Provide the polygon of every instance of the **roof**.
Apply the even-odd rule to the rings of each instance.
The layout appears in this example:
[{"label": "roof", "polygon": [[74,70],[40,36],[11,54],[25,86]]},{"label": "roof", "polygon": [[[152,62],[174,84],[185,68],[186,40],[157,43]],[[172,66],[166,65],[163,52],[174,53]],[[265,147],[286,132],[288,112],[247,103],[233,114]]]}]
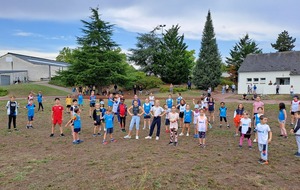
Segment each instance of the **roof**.
[{"label": "roof", "polygon": [[0,70],[0,74],[7,73],[14,73],[25,72],[29,72],[26,70]]},{"label": "roof", "polygon": [[250,54],[246,57],[244,61],[240,67],[238,72],[240,73],[245,72],[262,72],[283,71],[290,71],[290,75],[300,75],[300,51],[290,51],[286,52],[269,53],[263,54]]},{"label": "roof", "polygon": [[42,65],[46,65],[62,67],[68,67],[69,65],[69,63],[61,62],[53,60],[42,58],[30,56],[24,55],[8,52],[7,55],[11,55],[23,60],[29,62],[33,64]]}]

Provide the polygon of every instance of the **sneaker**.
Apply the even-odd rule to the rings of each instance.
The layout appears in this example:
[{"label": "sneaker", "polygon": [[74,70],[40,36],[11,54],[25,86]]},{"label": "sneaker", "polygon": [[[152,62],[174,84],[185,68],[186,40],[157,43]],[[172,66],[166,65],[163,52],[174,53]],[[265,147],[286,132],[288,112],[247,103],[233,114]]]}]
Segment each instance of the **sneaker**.
[{"label": "sneaker", "polygon": [[177,146],[179,144],[176,142],[174,142],[174,146]]},{"label": "sneaker", "polygon": [[283,137],[287,139],[288,137],[289,136],[285,136]]},{"label": "sneaker", "polygon": [[28,127],[30,127],[30,128],[34,129],[34,127],[32,125]]},{"label": "sneaker", "polygon": [[106,128],[104,128],[104,132],[106,132]]},{"label": "sneaker", "polygon": [[147,136],[147,137],[144,138],[146,139],[152,139],[152,137],[151,136]]},{"label": "sneaker", "polygon": [[96,135],[100,136],[103,134],[99,133]]},{"label": "sneaker", "polygon": [[233,135],[236,137],[237,137],[240,135],[238,134]]},{"label": "sneaker", "polygon": [[227,125],[228,130],[230,127],[230,125]]},{"label": "sneaker", "polygon": [[112,138],[111,141],[112,142],[116,142],[118,141]]},{"label": "sneaker", "polygon": [[50,137],[54,137],[54,134],[50,134]]},{"label": "sneaker", "polygon": [[60,137],[64,137],[66,136],[62,133],[61,132]]},{"label": "sneaker", "polygon": [[138,140],[139,138],[139,136],[135,136],[137,137],[134,139]]},{"label": "sneaker", "polygon": [[295,156],[300,158],[300,153],[297,152],[297,154],[295,154]]},{"label": "sneaker", "polygon": [[9,130],[6,132],[11,133],[12,132],[11,129],[7,129]]},{"label": "sneaker", "polygon": [[200,147],[205,148],[207,146],[204,144]]},{"label": "sneaker", "polygon": [[83,142],[85,141],[79,139],[77,140],[78,144]]},{"label": "sneaker", "polygon": [[266,156],[266,151],[262,151],[262,155],[265,156]]},{"label": "sneaker", "polygon": [[203,145],[200,143],[197,145],[201,147]]},{"label": "sneaker", "polygon": [[222,128],[222,125],[220,125],[219,128]]},{"label": "sneaker", "polygon": [[73,144],[79,144],[79,142],[77,141],[73,141]]},{"label": "sneaker", "polygon": [[29,126],[27,124],[26,128],[29,129]]},{"label": "sneaker", "polygon": [[252,150],[252,146],[249,146],[249,150]]},{"label": "sneaker", "polygon": [[16,128],[14,128],[15,131],[20,131]]},{"label": "sneaker", "polygon": [[187,133],[186,135],[188,138],[189,134],[189,133]]},{"label": "sneaker", "polygon": [[126,132],[126,131],[123,127],[122,132]]},{"label": "sneaker", "polygon": [[92,120],[92,116],[88,116],[91,118]]},{"label": "sneaker", "polygon": [[289,124],[292,126],[295,124],[291,123]]},{"label": "sneaker", "polygon": [[257,139],[254,139],[253,142],[256,143],[257,143]]},{"label": "sneaker", "polygon": [[268,165],[269,164],[267,160],[265,160],[267,161],[263,160],[259,163],[262,165]]},{"label": "sneaker", "polygon": [[159,138],[160,137],[156,136],[156,140],[159,140]]},{"label": "sneaker", "polygon": [[185,134],[181,133],[180,132],[179,136],[183,136]]},{"label": "sneaker", "polygon": [[96,137],[98,135],[94,134],[93,133],[93,137]]},{"label": "sneaker", "polygon": [[105,145],[109,143],[107,141],[103,141],[103,142],[101,143]]},{"label": "sneaker", "polygon": [[242,148],[242,145],[239,145],[239,148]]},{"label": "sneaker", "polygon": [[125,138],[123,139],[131,139],[131,136],[127,135],[123,137]]},{"label": "sneaker", "polygon": [[168,144],[168,145],[172,145],[174,143],[170,141]]}]

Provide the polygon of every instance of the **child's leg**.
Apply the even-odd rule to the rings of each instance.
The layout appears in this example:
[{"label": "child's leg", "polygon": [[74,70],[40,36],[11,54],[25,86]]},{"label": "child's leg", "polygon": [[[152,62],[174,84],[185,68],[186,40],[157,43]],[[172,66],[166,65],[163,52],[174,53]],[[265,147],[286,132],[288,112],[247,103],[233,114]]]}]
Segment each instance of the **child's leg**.
[{"label": "child's leg", "polygon": [[105,132],[103,138],[103,142],[106,141],[107,132]]},{"label": "child's leg", "polygon": [[212,113],[212,123],[216,122],[215,121],[215,118],[214,111]]},{"label": "child's leg", "polygon": [[62,135],[63,133],[63,131],[62,124],[59,124],[60,132]]},{"label": "child's leg", "polygon": [[93,132],[94,130],[93,134],[95,135],[97,130],[97,126],[94,126],[94,128]]},{"label": "child's leg", "polygon": [[178,129],[176,128],[174,128],[174,138],[173,139],[175,142],[176,144],[178,141]]},{"label": "child's leg", "polygon": [[205,136],[202,140],[203,145],[205,145]]},{"label": "child's leg", "polygon": [[294,116],[295,115],[291,114],[291,125],[295,124],[294,123]]},{"label": "child's leg", "polygon": [[201,134],[200,136],[200,131],[199,133],[199,145],[202,145],[202,138],[200,138]]},{"label": "child's leg", "polygon": [[89,111],[89,115],[91,118],[92,112],[92,107],[90,107]]},{"label": "child's leg", "polygon": [[281,123],[282,127],[281,125],[282,129],[282,131],[284,136],[287,137],[287,132],[285,126],[285,122],[283,122]]},{"label": "child's leg", "polygon": [[55,124],[52,124],[51,130],[51,134],[55,134],[54,133]]},{"label": "child's leg", "polygon": [[137,116],[136,121],[136,137],[140,136],[139,135],[139,130],[140,118],[141,117]]},{"label": "child's leg", "polygon": [[174,128],[171,128],[170,131],[170,142],[174,142]]},{"label": "child's leg", "polygon": [[238,134],[239,130],[239,126],[235,126],[235,134]]},{"label": "child's leg", "polygon": [[222,123],[223,117],[220,116],[220,127],[222,127]]},{"label": "child's leg", "polygon": [[198,133],[197,128],[197,124],[194,124],[194,135],[197,135]]},{"label": "child's leg", "polygon": [[240,141],[239,145],[242,146],[244,138],[244,134],[241,134]]},{"label": "child's leg", "polygon": [[266,161],[268,160],[268,144],[264,144],[263,146],[262,153],[262,159]]},{"label": "child's leg", "polygon": [[180,126],[178,126],[183,128],[183,118],[180,118]]},{"label": "child's leg", "polygon": [[224,117],[224,121],[225,121],[227,127],[229,127],[229,125],[226,117]]},{"label": "child's leg", "polygon": [[13,116],[9,115],[8,118],[8,129],[11,129],[11,123],[13,119]]},{"label": "child's leg", "polygon": [[298,148],[298,152],[300,155],[300,136],[296,136],[296,140]]},{"label": "child's leg", "polygon": [[78,133],[77,132],[73,132],[73,141],[79,140],[78,139]]},{"label": "child's leg", "polygon": [[187,124],[187,134],[191,133],[190,132],[190,124]]},{"label": "child's leg", "polygon": [[186,124],[183,124],[182,129],[181,135],[182,134],[186,133],[185,132],[185,130]]},{"label": "child's leg", "polygon": [[146,127],[147,121],[149,119],[144,119],[144,125],[143,129],[147,128]]},{"label": "child's leg", "polygon": [[41,101],[40,105],[41,103],[42,112],[44,110],[43,103]]},{"label": "child's leg", "polygon": [[110,134],[110,138],[112,141],[113,137],[112,133],[110,133]]},{"label": "child's leg", "polygon": [[252,141],[250,137],[248,139],[248,143],[249,149],[251,147],[252,149]]}]

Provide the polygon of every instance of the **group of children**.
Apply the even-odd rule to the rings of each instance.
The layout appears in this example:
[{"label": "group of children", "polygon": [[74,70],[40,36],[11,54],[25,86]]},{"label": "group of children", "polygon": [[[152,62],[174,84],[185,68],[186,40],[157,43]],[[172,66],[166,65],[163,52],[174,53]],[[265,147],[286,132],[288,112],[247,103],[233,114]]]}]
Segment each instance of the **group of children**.
[{"label": "group of children", "polygon": [[[101,136],[101,130],[104,129],[103,144],[108,144],[106,138],[109,134],[110,142],[116,142],[113,136],[115,118],[117,118],[121,131],[126,132],[126,117],[128,113],[131,117],[128,134],[123,139],[130,139],[135,124],[136,132],[135,138],[139,140],[139,128],[141,117],[144,117],[144,130],[148,125],[149,131],[149,135],[144,139],[151,139],[155,128],[157,125],[156,140],[159,140],[162,118],[165,114],[165,122],[166,132],[170,134],[170,140],[169,144],[176,146],[178,145],[178,129],[182,126],[182,130],[179,136],[189,136],[190,132],[190,125],[193,121],[194,127],[194,137],[199,139],[199,146],[206,147],[206,133],[209,126],[211,127],[214,122],[215,103],[213,97],[203,97],[196,103],[193,99],[194,109],[192,110],[179,93],[175,104],[170,93],[163,107],[160,106],[160,101],[155,99],[152,93],[146,100],[143,105],[139,98],[135,95],[131,105],[128,109],[125,100],[122,96],[110,94],[108,98],[108,109],[105,108],[103,99],[98,100],[92,91],[89,100],[90,106],[89,113],[94,125],[93,136]],[[256,133],[253,142],[257,142],[261,155],[260,164],[268,164],[268,144],[272,139],[272,133],[267,122],[267,118],[264,114],[264,105],[258,96],[256,100],[253,104],[253,131]],[[77,99],[72,99],[69,95],[66,99],[66,103],[67,113],[70,114],[70,119],[65,126],[71,127],[73,139],[73,144],[79,144],[83,142],[79,137],[81,129],[81,118],[80,114],[83,106],[83,96],[80,92]],[[240,103],[234,113],[235,136],[240,136],[239,147],[242,148],[244,139],[247,139],[249,149],[252,149],[252,142],[251,138],[252,128],[252,120],[249,112],[245,111],[243,105]],[[300,108],[300,102],[297,96],[294,96],[291,106],[291,124],[293,127],[290,132],[295,134],[298,147],[298,151],[294,154],[300,158]],[[52,108],[51,116],[52,120],[52,128],[50,137],[54,137],[54,129],[57,124],[60,128],[60,136],[65,136],[62,127],[64,108],[61,104],[59,98],[55,98],[55,104]],[[13,95],[6,105],[8,118],[8,129],[11,129],[12,122],[16,131],[16,117],[18,113],[19,104],[15,100]],[[287,116],[286,108],[284,103],[279,103],[279,109],[278,120],[282,137],[287,138],[287,131],[285,127]],[[32,123],[34,119],[35,105],[33,102],[34,94],[32,91],[28,97],[28,102],[26,106],[28,119],[26,129],[34,128]],[[227,108],[222,101],[219,108],[220,123],[219,127],[222,127],[223,120],[228,128],[230,128],[227,118]],[[44,110],[43,103],[43,95],[39,91],[37,98],[39,105],[39,110]],[[153,118],[151,123],[150,121],[151,116]]]}]

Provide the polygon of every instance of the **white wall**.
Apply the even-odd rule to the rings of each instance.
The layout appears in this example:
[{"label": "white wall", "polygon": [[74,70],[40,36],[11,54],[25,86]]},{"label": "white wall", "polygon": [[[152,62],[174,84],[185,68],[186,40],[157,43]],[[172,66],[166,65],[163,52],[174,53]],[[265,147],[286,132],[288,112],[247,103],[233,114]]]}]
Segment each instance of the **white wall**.
[{"label": "white wall", "polygon": [[[289,94],[290,92],[290,86],[291,85],[293,85],[295,90],[295,93],[300,93],[300,76],[291,76],[289,75],[290,71],[286,71],[284,72],[247,72],[239,73],[238,89],[238,93],[240,94],[247,93],[249,84],[252,84],[253,87],[254,83],[257,87],[257,94],[275,94],[276,92],[276,85],[274,85],[275,81],[276,83],[276,78],[278,78],[289,77],[290,79],[290,85],[282,85],[280,85],[280,88],[279,93],[282,94]],[[246,78],[252,78],[252,82],[248,82]],[[257,78],[260,80],[256,82],[255,82],[253,78]],[[261,82],[261,78],[266,78],[266,80]],[[270,80],[273,84],[269,85]]]}]

